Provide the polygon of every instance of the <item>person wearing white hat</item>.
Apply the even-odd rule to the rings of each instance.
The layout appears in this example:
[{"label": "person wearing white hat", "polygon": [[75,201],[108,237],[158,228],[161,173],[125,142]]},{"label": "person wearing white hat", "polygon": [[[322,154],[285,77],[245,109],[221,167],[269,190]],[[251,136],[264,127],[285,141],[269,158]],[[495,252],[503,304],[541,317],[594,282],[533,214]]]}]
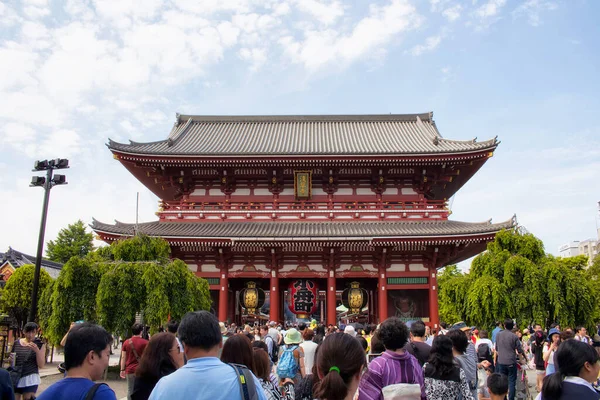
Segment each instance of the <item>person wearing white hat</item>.
[{"label": "person wearing white hat", "polygon": [[357,334],[354,327],[351,325],[347,325],[344,330],[344,333],[347,334],[348,334],[353,337],[356,337]]}]

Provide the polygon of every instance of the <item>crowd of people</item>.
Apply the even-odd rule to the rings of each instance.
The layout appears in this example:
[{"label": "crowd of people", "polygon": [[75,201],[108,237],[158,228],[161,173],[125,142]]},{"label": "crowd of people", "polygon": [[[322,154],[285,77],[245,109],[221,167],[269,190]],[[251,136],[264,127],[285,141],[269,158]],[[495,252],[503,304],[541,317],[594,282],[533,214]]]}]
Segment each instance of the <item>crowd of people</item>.
[{"label": "crowd of people", "polygon": [[[143,327],[136,323],[132,328],[132,336],[123,341],[120,368],[122,378],[127,380],[129,400],[179,399],[302,400],[348,400],[429,399],[494,400],[519,398],[520,383],[527,384],[523,371],[528,368],[536,370],[539,400],[600,400],[600,395],[596,390],[600,368],[600,336],[589,337],[584,326],[573,329],[552,325],[547,331],[536,325],[521,330],[516,328],[512,319],[499,322],[491,332],[459,322],[449,327],[445,324],[434,335],[422,321],[407,323],[396,317],[389,318],[378,326],[370,325],[325,326],[314,321],[285,327],[275,322],[260,326],[226,325],[209,312],[200,311],[187,314],[180,323],[171,321],[165,330],[146,339],[142,337]],[[66,377],[51,386],[40,395],[39,400],[95,399],[114,400],[117,396],[107,384],[93,382],[100,378],[108,365],[113,337],[100,326],[88,322],[72,325],[64,341]],[[13,384],[22,399],[35,398],[44,347],[36,342],[37,326],[27,324],[24,338],[15,342],[16,365],[23,373]]]}]

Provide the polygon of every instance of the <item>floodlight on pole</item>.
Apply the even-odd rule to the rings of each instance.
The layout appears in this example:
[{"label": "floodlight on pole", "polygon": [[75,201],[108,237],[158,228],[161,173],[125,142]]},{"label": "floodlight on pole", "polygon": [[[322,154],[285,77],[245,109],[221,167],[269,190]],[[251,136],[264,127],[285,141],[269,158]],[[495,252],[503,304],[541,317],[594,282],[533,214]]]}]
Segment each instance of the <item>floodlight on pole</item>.
[{"label": "floodlight on pole", "polygon": [[40,274],[46,223],[50,191],[54,186],[67,184],[65,175],[56,174],[53,178],[53,170],[69,168],[69,161],[66,159],[56,159],[48,161],[48,160],[35,161],[33,172],[46,171],[46,177],[40,176],[33,176],[31,182],[30,187],[44,187],[44,197],[37,251],[35,266],[31,308],[28,319],[29,322],[34,322],[37,311],[38,294]]}]

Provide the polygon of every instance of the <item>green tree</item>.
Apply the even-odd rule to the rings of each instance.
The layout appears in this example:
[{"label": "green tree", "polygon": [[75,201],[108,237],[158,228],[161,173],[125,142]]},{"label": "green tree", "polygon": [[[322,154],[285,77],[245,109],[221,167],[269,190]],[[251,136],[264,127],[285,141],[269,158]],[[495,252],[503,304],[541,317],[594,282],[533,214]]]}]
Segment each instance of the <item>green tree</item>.
[{"label": "green tree", "polygon": [[103,274],[99,284],[96,296],[97,311],[99,323],[109,331],[124,334],[128,332],[135,320],[136,314],[144,309],[146,301],[146,288],[142,278],[143,276],[144,263],[126,262],[119,262],[107,265],[107,271]]},{"label": "green tree", "polygon": [[114,260],[119,261],[127,261],[131,262],[142,261],[158,261],[163,262],[167,261],[170,253],[170,247],[167,241],[160,238],[150,237],[146,235],[137,235],[135,237],[115,242],[111,245],[111,248]]},{"label": "green tree", "polygon": [[79,220],[60,230],[55,241],[48,241],[46,247],[46,254],[49,259],[56,262],[65,263],[71,259],[71,257],[76,256],[84,257],[90,252],[94,250],[93,241],[93,234],[87,231],[83,221]]},{"label": "green tree", "polygon": [[[105,272],[100,281],[96,296],[97,311],[100,323],[111,331],[122,333],[128,332],[136,317],[136,313],[142,312],[144,320],[154,329],[166,323],[169,318],[180,319],[186,312],[202,309],[208,310],[211,306],[208,282],[195,276],[181,260],[168,261],[170,249],[168,243],[162,239],[141,235],[114,243],[110,247],[114,261],[103,262]],[[102,250],[102,254],[93,256],[106,260],[110,258],[106,250]]]},{"label": "green tree", "polygon": [[437,274],[438,292],[439,316],[441,321],[451,324],[462,319],[456,304],[450,300],[450,294],[454,289],[455,286],[460,284],[465,278],[465,274],[459,269],[457,265],[448,265]]},{"label": "green tree", "polygon": [[582,325],[590,327],[594,325],[598,300],[600,300],[600,295],[597,282],[589,278],[589,272],[584,269],[587,264],[587,257],[556,258],[548,256],[544,269],[546,280],[548,304],[548,322],[558,322],[563,326],[571,326]]},{"label": "green tree", "polygon": [[440,315],[459,317],[468,323],[487,328],[492,328],[495,321],[510,317],[515,318],[518,325],[523,326],[536,322],[547,326],[554,321],[566,326],[584,325],[593,327],[593,322],[600,318],[600,313],[594,305],[600,301],[600,263],[587,269],[587,258],[583,256],[568,258],[555,258],[544,253],[543,243],[533,235],[519,230],[499,231],[494,241],[488,244],[487,251],[474,258],[469,274],[461,275],[452,270],[446,274],[440,274],[439,284]]},{"label": "green tree", "polygon": [[80,320],[91,321],[96,321],[96,293],[103,271],[102,266],[94,261],[94,257],[91,252],[86,258],[72,257],[63,267],[55,282],[51,298],[51,311],[46,334],[51,343],[57,344],[68,330],[71,322]]},{"label": "green tree", "polygon": [[51,279],[50,283],[48,285],[41,294],[39,299],[38,315],[38,319],[40,327],[45,337],[48,338],[49,322],[51,318],[52,314],[52,295],[54,290],[55,280]]},{"label": "green tree", "polygon": [[[34,273],[35,267],[32,265],[23,265],[15,270],[15,271],[8,280],[2,294],[1,302],[2,310],[17,320],[16,321],[20,329],[26,321],[31,307],[31,302],[33,287]],[[50,285],[52,280],[48,273],[43,269],[41,269],[39,283],[39,294],[42,295],[45,289]],[[38,316],[40,311],[43,307],[40,300],[38,303]]]}]

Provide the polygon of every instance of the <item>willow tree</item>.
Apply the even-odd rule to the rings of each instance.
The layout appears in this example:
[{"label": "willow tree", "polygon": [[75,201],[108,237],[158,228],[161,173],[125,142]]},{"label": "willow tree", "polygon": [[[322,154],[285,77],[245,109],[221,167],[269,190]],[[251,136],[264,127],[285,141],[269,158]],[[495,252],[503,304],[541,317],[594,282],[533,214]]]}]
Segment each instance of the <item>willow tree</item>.
[{"label": "willow tree", "polygon": [[106,265],[106,271],[102,276],[98,288],[96,296],[96,307],[99,323],[110,332],[118,332],[124,334],[129,331],[136,318],[136,314],[142,311],[146,302],[146,288],[142,278],[145,263],[125,262],[119,262]]},{"label": "willow tree", "polygon": [[110,247],[111,257],[107,249],[100,255],[105,261],[109,258],[115,260],[103,262],[105,273],[101,278],[96,297],[96,303],[100,323],[110,331],[122,333],[128,332],[138,313],[142,313],[145,322],[155,329],[167,322],[169,318],[180,319],[186,312],[210,308],[210,298],[208,282],[204,279],[196,277],[180,259],[169,262],[168,257],[170,250],[168,243],[162,239],[142,235],[114,243]]},{"label": "willow tree", "polygon": [[63,267],[55,283],[51,297],[51,315],[48,322],[47,335],[51,343],[57,344],[68,330],[71,323],[78,320],[97,321],[96,308],[96,293],[103,271],[102,267],[95,261],[95,256],[91,253],[86,258],[72,257]]},{"label": "willow tree", "polygon": [[439,290],[438,292],[439,314],[440,320],[450,324],[458,321],[464,319],[462,311],[459,306],[463,303],[458,303],[454,301],[458,293],[462,291],[460,288],[466,279],[465,274],[460,271],[456,265],[450,265],[445,267],[438,273],[437,280]]},{"label": "willow tree", "polygon": [[127,261],[131,262],[144,261],[152,261],[167,262],[170,252],[170,247],[167,241],[160,238],[151,237],[146,235],[137,235],[137,236],[127,239],[115,242],[110,246],[114,261]]},{"label": "willow tree", "polygon": [[590,327],[594,326],[598,301],[600,300],[599,286],[595,280],[590,278],[590,273],[585,270],[587,263],[587,257],[557,258],[548,255],[544,268],[546,280],[547,302],[549,322],[558,322],[563,326],[571,326],[582,325]]},{"label": "willow tree", "polygon": [[516,318],[518,323],[525,325],[535,321],[545,321],[546,317],[545,277],[543,272],[544,250],[542,242],[533,235],[515,230],[498,232],[494,241],[488,244],[487,251],[474,258],[469,274],[452,277],[440,287],[440,310],[451,310],[465,322],[485,328],[492,328],[495,321],[509,317]]}]

